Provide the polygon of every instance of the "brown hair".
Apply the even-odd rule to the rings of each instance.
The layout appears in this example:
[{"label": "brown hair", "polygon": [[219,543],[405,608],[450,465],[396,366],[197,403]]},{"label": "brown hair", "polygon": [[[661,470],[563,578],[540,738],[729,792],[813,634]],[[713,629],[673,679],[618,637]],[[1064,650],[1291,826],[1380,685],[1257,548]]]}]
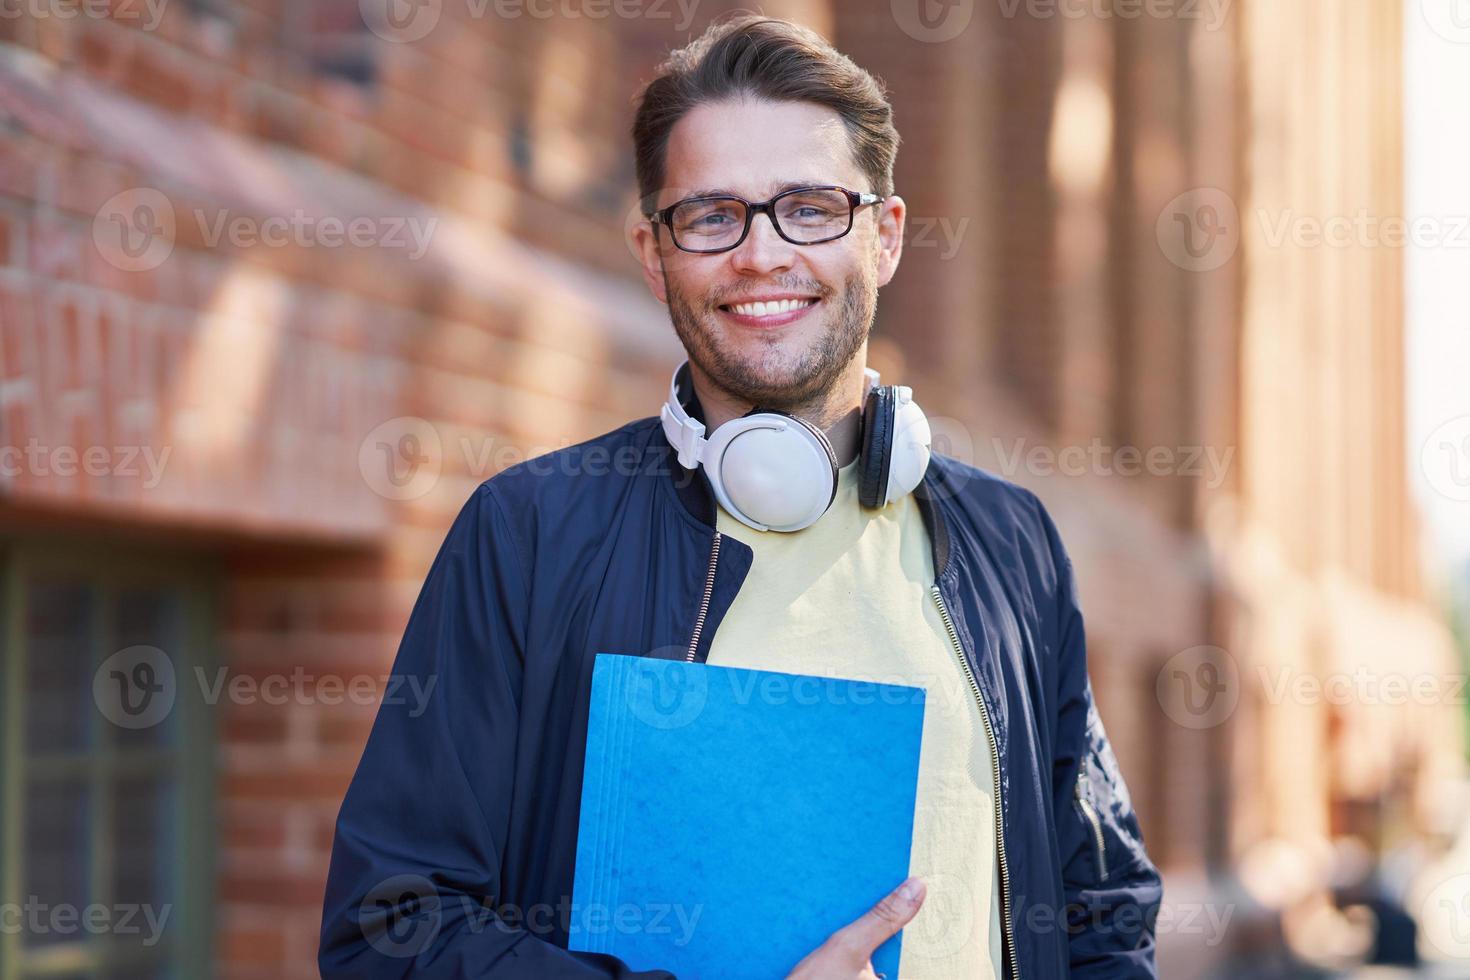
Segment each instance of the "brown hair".
[{"label": "brown hair", "polygon": [[892,122],[892,110],[881,82],[837,50],[816,32],[791,22],[746,13],[712,25],[700,37],[670,55],[640,94],[632,131],[638,189],[646,211],[653,209],[653,195],[663,186],[667,140],[672,129],[685,114],[699,104],[733,97],[754,96],[774,101],[814,103],[837,111],[846,125],[855,161],[872,182],[872,191],[884,195],[893,194],[893,166],[900,138]]}]

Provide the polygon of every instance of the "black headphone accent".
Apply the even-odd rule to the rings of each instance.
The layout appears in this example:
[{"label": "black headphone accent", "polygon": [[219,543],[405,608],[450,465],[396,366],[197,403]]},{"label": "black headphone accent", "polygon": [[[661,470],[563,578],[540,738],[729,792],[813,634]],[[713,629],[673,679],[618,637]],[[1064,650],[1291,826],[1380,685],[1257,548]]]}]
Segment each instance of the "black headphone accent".
[{"label": "black headphone accent", "polygon": [[895,388],[890,385],[876,385],[870,392],[864,407],[861,460],[859,466],[860,477],[859,500],[867,509],[883,506],[888,490],[889,462],[896,412]]}]

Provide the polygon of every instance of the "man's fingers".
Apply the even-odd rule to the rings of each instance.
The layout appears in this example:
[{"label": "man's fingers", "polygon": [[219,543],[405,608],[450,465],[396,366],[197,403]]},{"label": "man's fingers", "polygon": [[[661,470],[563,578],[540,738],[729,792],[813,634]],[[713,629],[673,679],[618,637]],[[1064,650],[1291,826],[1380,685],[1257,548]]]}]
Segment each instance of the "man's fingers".
[{"label": "man's fingers", "polygon": [[916,914],[924,900],[926,889],[921,879],[910,877],[861,917],[839,931],[832,939],[868,958],[876,948],[906,925]]}]

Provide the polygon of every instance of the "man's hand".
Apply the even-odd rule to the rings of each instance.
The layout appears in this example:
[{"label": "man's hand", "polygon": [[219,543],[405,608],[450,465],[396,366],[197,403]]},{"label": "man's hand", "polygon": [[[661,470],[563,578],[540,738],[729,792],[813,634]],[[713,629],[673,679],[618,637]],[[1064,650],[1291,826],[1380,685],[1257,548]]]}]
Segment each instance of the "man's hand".
[{"label": "man's hand", "polygon": [[878,980],[871,962],[872,952],[886,940],[895,934],[915,916],[925,898],[925,886],[919,878],[909,878],[858,919],[834,933],[819,947],[800,962],[788,976],[787,980]]}]

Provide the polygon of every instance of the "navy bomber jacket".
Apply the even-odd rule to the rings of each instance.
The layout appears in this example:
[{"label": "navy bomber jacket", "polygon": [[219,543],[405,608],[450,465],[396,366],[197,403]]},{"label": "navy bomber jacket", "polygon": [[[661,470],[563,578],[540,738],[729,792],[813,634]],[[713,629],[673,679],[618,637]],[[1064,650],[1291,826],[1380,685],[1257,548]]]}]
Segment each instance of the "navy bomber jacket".
[{"label": "navy bomber jacket", "polygon": [[[716,531],[714,498],[702,471],[683,469],[653,416],[598,437],[512,466],[480,485],[451,526],[413,608],[393,669],[396,681],[414,680],[431,697],[384,699],[337,821],[321,929],[319,964],[323,978],[670,978],[667,971],[635,971],[613,956],[567,951],[591,673],[597,650],[702,660],[752,563],[751,548]],[[1163,891],[1093,699],[1087,669],[1083,622],[1070,562],[1048,513],[1032,493],[950,457],[935,454],[916,493],[931,541],[936,581],[931,593],[977,683],[998,770],[1002,931],[1007,979],[1156,977],[1154,934]]]}]

